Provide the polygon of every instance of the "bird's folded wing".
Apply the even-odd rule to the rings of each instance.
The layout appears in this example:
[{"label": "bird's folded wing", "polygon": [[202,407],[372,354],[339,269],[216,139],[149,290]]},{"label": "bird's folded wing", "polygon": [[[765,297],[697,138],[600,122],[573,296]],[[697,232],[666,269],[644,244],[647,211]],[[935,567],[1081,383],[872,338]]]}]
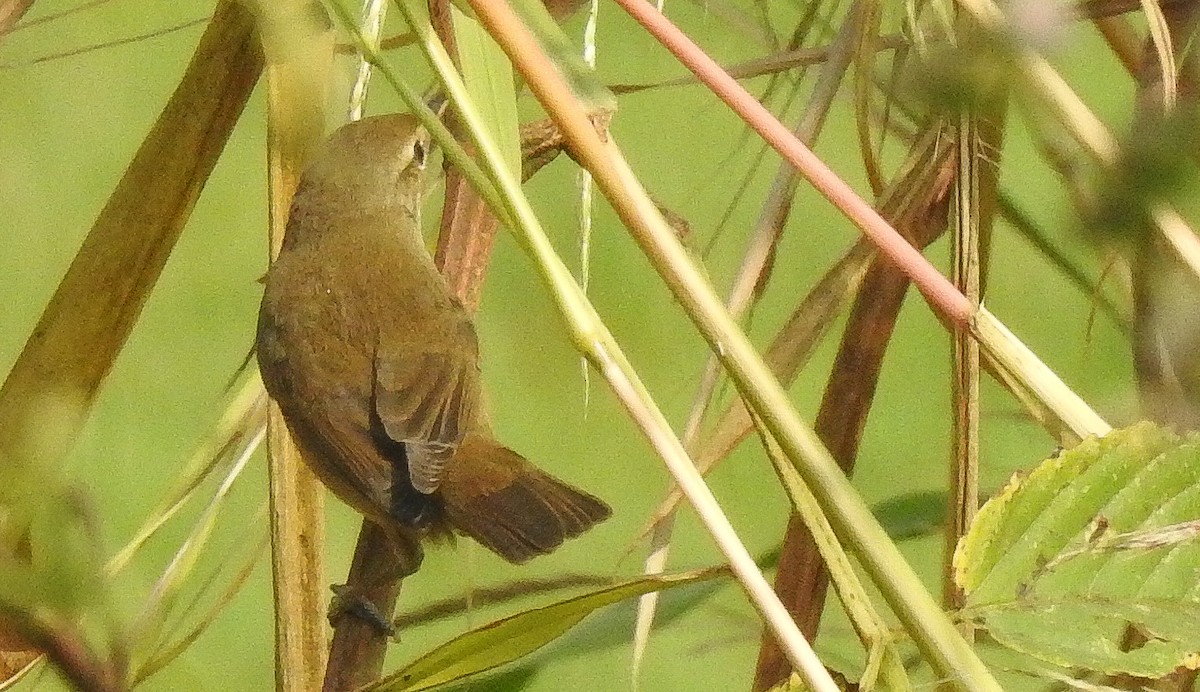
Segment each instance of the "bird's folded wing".
[{"label": "bird's folded wing", "polygon": [[439,343],[436,349],[427,345],[389,344],[377,350],[375,366],[375,412],[388,438],[405,444],[410,477],[413,487],[421,493],[433,493],[440,485],[447,463],[465,434],[474,414],[479,388],[479,373],[474,338],[472,333],[469,343]]}]

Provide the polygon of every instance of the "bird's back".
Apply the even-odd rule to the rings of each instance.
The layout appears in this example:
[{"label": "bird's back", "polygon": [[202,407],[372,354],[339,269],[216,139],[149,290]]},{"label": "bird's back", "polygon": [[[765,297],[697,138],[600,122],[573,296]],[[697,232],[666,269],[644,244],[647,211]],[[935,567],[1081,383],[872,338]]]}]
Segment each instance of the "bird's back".
[{"label": "bird's back", "polygon": [[[554,550],[564,539],[576,536],[610,515],[605,503],[544,473],[495,441],[480,420],[478,345],[469,315],[451,295],[422,243],[415,212],[419,198],[413,162],[418,161],[415,141],[389,141],[413,129],[404,116],[385,116],[342,128],[305,172],[294,202],[283,249],[268,273],[259,320],[257,349],[264,385],[278,404],[307,465],[344,501],[391,532],[425,535],[458,529],[514,563]],[[408,151],[395,165],[385,152]]]}]

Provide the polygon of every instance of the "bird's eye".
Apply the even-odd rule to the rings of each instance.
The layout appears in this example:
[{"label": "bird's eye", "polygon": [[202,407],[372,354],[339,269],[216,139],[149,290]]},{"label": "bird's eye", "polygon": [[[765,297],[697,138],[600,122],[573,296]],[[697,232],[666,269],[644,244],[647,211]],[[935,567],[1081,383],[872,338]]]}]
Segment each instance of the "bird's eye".
[{"label": "bird's eye", "polygon": [[413,164],[419,169],[424,169],[426,162],[426,152],[425,145],[419,140],[415,142],[414,141],[412,158]]}]

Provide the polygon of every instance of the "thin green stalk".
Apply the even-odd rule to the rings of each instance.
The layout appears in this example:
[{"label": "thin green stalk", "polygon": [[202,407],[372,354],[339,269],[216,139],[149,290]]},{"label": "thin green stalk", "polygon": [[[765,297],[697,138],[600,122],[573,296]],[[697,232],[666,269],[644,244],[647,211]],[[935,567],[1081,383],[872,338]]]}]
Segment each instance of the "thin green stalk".
[{"label": "thin green stalk", "polygon": [[[738,537],[667,421],[570,273],[556,253],[523,194],[519,181],[509,173],[496,143],[491,139],[446,52],[430,26],[422,4],[408,1],[398,3],[443,82],[444,88],[490,172],[491,182],[481,176],[479,183],[470,169],[479,170],[469,158],[459,164],[480,193],[533,258],[567,322],[569,332],[577,348],[599,370],[673,473],[729,562],[748,595],[780,639],[794,665],[812,688],[833,691],[837,688]],[[434,114],[381,63],[376,63],[381,72],[398,90],[423,122]],[[427,126],[433,134],[445,130],[438,122],[428,122]],[[455,157],[454,147],[447,147],[447,156]],[[338,10],[344,22],[350,19],[343,10]]]},{"label": "thin green stalk", "polygon": [[987,358],[1000,377],[1014,392],[1023,389],[1033,396],[1034,401],[1046,404],[1050,411],[1065,428],[1060,435],[1064,445],[1091,436],[1104,436],[1113,428],[1062,382],[1040,359],[1011,333],[1001,322],[984,307],[980,307],[971,320],[971,331],[983,349],[982,355]]},{"label": "thin green stalk", "polygon": [[857,635],[868,651],[868,665],[859,684],[868,689],[873,684],[887,690],[902,690],[911,688],[899,655],[893,644],[894,638],[889,628],[876,611],[847,555],[822,511],[818,502],[769,432],[757,417],[752,417],[768,456],[795,511],[802,516],[827,567],[834,589],[846,612]]},{"label": "thin green stalk", "polygon": [[[513,223],[512,213],[496,186],[475,160],[461,146],[420,94],[401,78],[395,72],[370,45],[369,38],[362,33],[350,12],[339,3],[329,3],[329,7],[349,34],[363,58],[372,64],[401,98],[413,116],[418,118],[449,160],[459,169],[504,225],[512,227]],[[438,53],[429,48],[429,40],[440,44],[425,12],[423,22],[415,21],[412,8],[400,2],[400,7],[416,33],[418,41],[434,68],[440,72],[445,69],[454,70],[452,61],[443,49]],[[460,93],[451,99],[465,98],[465,88],[459,82]]]},{"label": "thin green stalk", "polygon": [[584,112],[520,21],[502,4],[471,0],[477,14],[499,42],[567,138],[578,160],[586,166],[667,284],[733,376],[743,397],[759,413],[768,429],[807,482],[841,539],[855,552],[896,613],[938,671],[960,685],[979,690],[1000,690],[999,685],[937,604],[811,430],[794,411],[789,398],[691,260],[621,156],[611,136],[602,143]]}]

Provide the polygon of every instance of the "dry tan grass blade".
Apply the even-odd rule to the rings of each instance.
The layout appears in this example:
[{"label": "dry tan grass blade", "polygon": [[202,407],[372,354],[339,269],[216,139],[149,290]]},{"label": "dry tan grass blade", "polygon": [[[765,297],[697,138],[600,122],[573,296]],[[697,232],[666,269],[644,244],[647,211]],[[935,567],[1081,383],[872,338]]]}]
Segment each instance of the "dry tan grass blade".
[{"label": "dry tan grass blade", "polygon": [[[244,106],[261,71],[262,62],[251,15],[240,3],[220,2],[182,79],[93,225],[0,391],[0,464],[56,463],[72,448],[100,386],[124,344]],[[48,415],[55,416],[53,434],[46,434],[37,423]]]},{"label": "dry tan grass blade", "polygon": [[[328,647],[325,621],[324,562],[324,489],[307,465],[303,464],[277,407],[272,401],[267,416],[272,575],[275,598],[275,672],[277,689],[320,689],[324,677]],[[334,33],[323,12],[309,0],[289,0],[285,2],[258,2],[263,46],[267,58],[269,225],[271,256],[275,256],[281,246],[293,196],[307,155],[323,139],[327,109],[327,93],[334,46]]]},{"label": "dry tan grass blade", "polygon": [[56,400],[80,403],[76,419],[63,426],[50,454],[53,459],[69,450],[101,384],[125,342],[258,77],[262,63],[250,13],[237,2],[221,2],[183,78],[101,212],[0,391],[0,455],[22,459],[28,422],[41,406]]},{"label": "dry tan grass blade", "polygon": [[11,30],[30,7],[32,4],[33,0],[6,0],[0,3],[0,36]]}]

